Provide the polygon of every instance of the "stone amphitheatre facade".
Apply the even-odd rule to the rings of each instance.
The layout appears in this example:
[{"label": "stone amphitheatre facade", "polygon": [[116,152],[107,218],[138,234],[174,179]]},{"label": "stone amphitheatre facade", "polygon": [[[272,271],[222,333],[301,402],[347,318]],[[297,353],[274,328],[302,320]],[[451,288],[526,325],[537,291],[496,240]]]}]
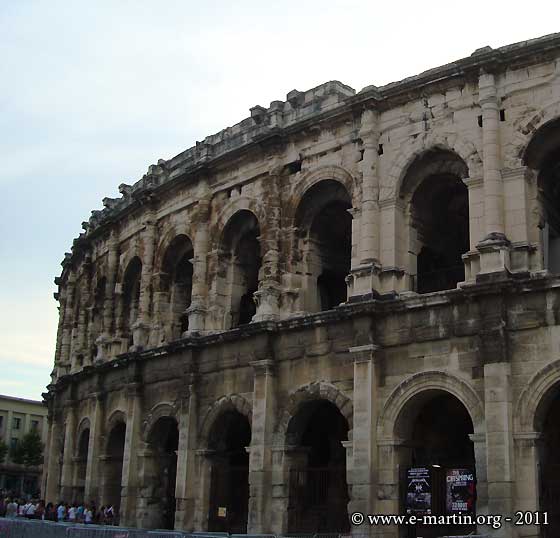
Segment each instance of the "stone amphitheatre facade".
[{"label": "stone amphitheatre facade", "polygon": [[[292,90],[285,100],[251,108],[249,118],[208,138],[169,160],[159,160],[135,185],[120,185],[121,198],[103,200],[104,209],[92,212],[57,278],[60,319],[52,381],[45,396],[49,406],[49,432],[43,489],[46,500],[90,499],[117,507],[121,524],[158,528],[260,533],[355,532],[388,537],[409,536],[410,528],[351,526],[349,513],[404,513],[407,468],[437,468],[432,477],[434,512],[442,511],[442,468],[471,469],[476,476],[476,513],[511,515],[517,510],[549,510],[550,526],[506,525],[495,533],[506,536],[559,536],[560,460],[560,183],[560,34],[499,48],[482,47],[467,58],[382,87],[369,86],[358,92],[335,80],[304,92]],[[442,529],[426,528],[422,537],[441,535]]]}]

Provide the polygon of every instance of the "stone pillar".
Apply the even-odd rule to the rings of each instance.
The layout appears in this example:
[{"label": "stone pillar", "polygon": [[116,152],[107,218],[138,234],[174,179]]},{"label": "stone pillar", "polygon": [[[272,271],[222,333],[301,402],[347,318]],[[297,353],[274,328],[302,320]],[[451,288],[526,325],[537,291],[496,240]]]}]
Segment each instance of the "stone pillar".
[{"label": "stone pillar", "polygon": [[[377,468],[377,434],[376,430],[377,418],[376,391],[378,375],[375,360],[375,353],[378,348],[372,344],[349,348],[354,361],[354,388],[353,393],[354,411],[351,450],[352,456],[348,470],[348,484],[351,491],[350,502],[348,508],[350,514],[357,511],[365,514],[370,513],[374,510],[376,498]],[[363,534],[363,530],[355,528],[356,532]]]},{"label": "stone pillar", "polygon": [[196,530],[194,518],[195,514],[195,506],[197,491],[195,462],[197,437],[197,398],[195,388],[197,379],[191,375],[186,394],[182,401],[179,416],[179,440],[177,464],[176,499],[175,529],[190,531]]},{"label": "stone pillar", "polygon": [[[539,465],[539,450],[542,439],[542,434],[538,432],[521,432],[514,435],[515,458],[516,462],[515,486],[515,502],[514,506],[515,510],[535,512],[542,509],[539,501],[541,494],[540,474]],[[517,528],[519,537],[528,538],[538,538],[541,536],[539,526],[531,525],[522,525]]]},{"label": "stone pillar", "polygon": [[61,350],[60,354],[59,375],[69,374],[71,342],[73,325],[73,315],[75,286],[75,276],[73,272],[70,272],[67,279],[65,293],[66,297],[65,299],[64,318],[62,336]]},{"label": "stone pillar", "polygon": [[100,491],[101,470],[99,465],[102,448],[101,443],[104,421],[104,394],[100,393],[96,393],[92,395],[93,412],[90,424],[90,431],[84,493],[84,501],[89,502],[93,500],[99,501]]},{"label": "stone pillar", "polygon": [[193,247],[194,251],[192,287],[191,296],[191,304],[186,311],[188,315],[188,332],[197,332],[204,331],[206,327],[207,301],[207,261],[209,244],[208,241],[208,231],[210,216],[210,198],[207,193],[205,198],[200,199],[192,218],[195,231],[194,243]]},{"label": "stone pillar", "polygon": [[[382,271],[380,275],[381,292],[402,291],[405,287],[403,277],[405,273],[404,268],[404,262],[405,258],[408,254],[408,246],[404,216],[404,207],[401,200],[397,198],[396,200],[390,199],[379,202],[381,238],[380,259],[382,267]],[[406,289],[412,289],[410,283]]]},{"label": "stone pillar", "polygon": [[[488,493],[487,470],[486,436],[484,432],[477,432],[469,435],[469,437],[473,444],[475,458],[476,476],[476,510],[477,514],[488,514]],[[479,531],[484,533],[485,529],[481,527]]]},{"label": "stone pillar", "polygon": [[483,166],[484,180],[484,206],[485,238],[476,246],[481,254],[481,273],[497,273],[506,271],[509,267],[509,242],[505,235],[504,214],[504,195],[501,171],[501,162],[499,132],[499,107],[494,75],[482,72],[479,78],[479,101],[482,111]]},{"label": "stone pillar", "polygon": [[60,495],[66,502],[71,500],[73,493],[73,486],[74,466],[73,459],[75,450],[76,422],[76,402],[72,401],[67,401],[66,406],[68,410],[66,419],[62,469]]},{"label": "stone pillar", "polygon": [[90,280],[89,276],[90,266],[90,262],[88,258],[83,262],[81,276],[79,283],[80,293],[80,303],[78,306],[77,334],[75,340],[75,347],[72,351],[72,368],[80,368],[87,364],[87,359],[89,355],[89,351],[87,347],[88,310],[90,297]]},{"label": "stone pillar", "polygon": [[258,534],[270,532],[272,510],[270,504],[272,493],[272,440],[276,411],[276,383],[274,369],[274,361],[266,359],[252,362],[254,373],[253,406],[251,432],[252,433],[249,466],[249,476],[250,492],[248,525],[247,532]]},{"label": "stone pillar", "polygon": [[138,462],[137,460],[141,437],[142,406],[141,383],[137,382],[128,383],[127,390],[127,416],[125,440],[124,452],[123,457],[120,520],[120,525],[133,526],[136,524],[136,506],[139,481],[138,472]]},{"label": "stone pillar", "polygon": [[[488,513],[508,515],[513,513],[513,485],[515,477],[512,425],[511,365],[509,362],[485,363],[484,370],[486,434],[487,440]],[[491,536],[508,537],[512,536],[512,526],[505,525]]]},{"label": "stone pillar", "polygon": [[55,416],[49,415],[49,439],[48,454],[45,463],[45,486],[43,490],[43,496],[46,501],[55,503],[63,499],[60,498],[59,479],[61,474],[60,461],[60,455],[64,448],[62,442],[63,430],[63,426]]},{"label": "stone pillar", "polygon": [[280,177],[276,173],[276,167],[267,180],[264,203],[267,208],[267,216],[265,229],[260,238],[260,245],[262,256],[262,264],[259,274],[259,290],[253,295],[257,308],[253,321],[266,321],[278,319],[279,315],[280,284],[279,279],[279,238],[281,211],[280,192]]},{"label": "stone pillar", "polygon": [[[375,513],[384,514],[398,514],[403,513],[403,509],[399,495],[399,483],[404,474],[410,460],[410,449],[402,439],[394,438],[389,439],[377,439],[378,454],[377,458],[378,464],[378,478]],[[399,535],[399,528],[395,525],[386,527],[373,529],[373,532],[376,532],[385,538],[397,538]],[[357,529],[358,534],[360,529],[365,533],[365,527],[363,526]]]},{"label": "stone pillar", "polygon": [[379,133],[377,129],[377,112],[367,109],[362,114],[362,124],[359,134],[363,144],[362,175],[362,198],[359,237],[359,265],[352,267],[351,273],[348,280],[349,284],[348,296],[370,298],[379,291],[379,274],[381,267],[379,249],[380,240],[379,209],[378,203],[379,191],[378,162],[378,151]]},{"label": "stone pillar", "polygon": [[212,460],[215,455],[215,451],[208,449],[198,449],[195,451],[196,457],[196,464],[198,471],[198,490],[195,505],[195,509],[194,526],[197,531],[203,531],[208,530],[208,525],[210,502],[211,484],[212,464]]},{"label": "stone pillar", "polygon": [[140,286],[139,309],[138,318],[131,328],[133,335],[134,350],[140,350],[146,347],[149,339],[150,323],[150,313],[151,287],[156,236],[156,224],[153,215],[150,215],[145,222],[145,230],[143,236],[143,244],[144,248]]},{"label": "stone pillar", "polygon": [[96,339],[97,349],[96,361],[103,361],[110,357],[111,350],[111,343],[112,337],[116,328],[114,319],[115,309],[115,286],[118,268],[118,249],[119,251],[118,241],[114,232],[108,242],[107,268],[105,294],[104,300],[103,311],[102,334]]}]

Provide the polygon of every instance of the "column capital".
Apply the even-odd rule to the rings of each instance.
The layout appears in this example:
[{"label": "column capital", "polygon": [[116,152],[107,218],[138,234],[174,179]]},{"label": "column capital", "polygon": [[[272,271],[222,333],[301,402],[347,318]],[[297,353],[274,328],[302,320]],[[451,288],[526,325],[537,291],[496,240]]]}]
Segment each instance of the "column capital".
[{"label": "column capital", "polygon": [[366,344],[366,345],[350,347],[348,351],[352,354],[353,358],[355,364],[367,362],[374,361],[376,352],[380,349],[380,346],[373,344]]},{"label": "column capital", "polygon": [[250,362],[249,365],[253,367],[254,373],[256,376],[261,375],[275,375],[275,361],[268,359],[259,360]]}]

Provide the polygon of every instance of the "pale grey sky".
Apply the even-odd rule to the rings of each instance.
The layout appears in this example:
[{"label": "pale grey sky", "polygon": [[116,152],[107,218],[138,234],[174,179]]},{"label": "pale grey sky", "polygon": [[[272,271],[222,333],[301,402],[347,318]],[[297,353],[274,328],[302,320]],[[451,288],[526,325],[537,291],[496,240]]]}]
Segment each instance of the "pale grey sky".
[{"label": "pale grey sky", "polygon": [[358,90],[369,84],[382,85],[458,59],[485,45],[496,47],[555,32],[560,9],[550,0],[527,3],[475,1],[453,2],[290,1],[286,2],[228,1],[0,1],[0,190],[0,393],[40,399],[52,368],[57,321],[53,278],[60,273],[60,262],[92,209],[99,209],[104,196],[116,196],[119,183],[136,181],[159,158],[169,158],[210,134],[246,118],[250,107],[259,104],[265,106],[294,89],[305,90],[329,80],[339,80]]}]

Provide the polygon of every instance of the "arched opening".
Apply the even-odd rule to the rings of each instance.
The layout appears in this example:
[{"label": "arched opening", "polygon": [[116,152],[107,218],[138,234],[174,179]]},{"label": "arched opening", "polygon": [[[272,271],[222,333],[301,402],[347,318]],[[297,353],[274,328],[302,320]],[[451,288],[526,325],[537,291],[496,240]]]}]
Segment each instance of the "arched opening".
[{"label": "arched opening", "polygon": [[175,418],[168,416],[159,418],[155,423],[149,434],[147,443],[148,449],[143,459],[143,484],[140,495],[140,509],[143,513],[142,518],[142,525],[147,528],[174,529],[176,507],[175,496],[177,465],[177,456],[179,436],[178,425]]},{"label": "arched opening", "polygon": [[221,273],[225,276],[223,284],[223,292],[225,303],[225,328],[231,328],[250,323],[256,312],[256,305],[253,297],[259,286],[259,274],[261,266],[261,253],[259,239],[260,231],[257,219],[253,213],[247,210],[241,210],[231,217],[224,230],[221,243],[220,260]]},{"label": "arched opening", "polygon": [[109,433],[107,440],[106,451],[104,459],[103,484],[103,488],[102,503],[106,506],[113,506],[115,517],[118,519],[120,513],[121,495],[122,473],[126,432],[126,424],[123,422],[118,422],[112,428]]},{"label": "arched opening", "polygon": [[84,428],[81,433],[78,440],[77,451],[77,456],[75,461],[76,469],[74,493],[74,500],[78,502],[84,501],[85,482],[86,478],[88,453],[89,448],[90,428]]},{"label": "arched opening", "polygon": [[465,277],[464,264],[461,256],[469,251],[470,244],[469,233],[469,204],[468,189],[462,180],[468,176],[468,168],[462,159],[451,151],[435,149],[426,152],[415,159],[408,169],[401,188],[401,197],[405,199],[409,211],[410,229],[409,252],[411,256],[410,272],[413,289],[419,293],[427,293],[455,288]]},{"label": "arched opening", "polygon": [[[401,513],[438,516],[443,515],[476,513],[476,475],[474,447],[469,435],[474,432],[471,416],[461,401],[449,393],[436,390],[428,390],[418,395],[408,403],[398,417],[396,425],[396,435],[405,441],[401,447],[400,462],[402,466],[400,481],[402,485],[404,505]],[[460,525],[418,525],[403,528],[403,536],[412,537],[435,538],[440,536],[468,534],[476,530],[476,526]]]},{"label": "arched opening", "polygon": [[558,419],[560,415],[560,384],[550,390],[545,400],[539,407],[537,415],[537,429],[542,435],[539,445],[540,475],[540,503],[539,510],[548,513],[548,525],[541,525],[541,534],[543,538],[556,537],[560,535],[560,423]]},{"label": "arched opening", "polygon": [[166,327],[168,331],[166,340],[174,340],[180,338],[183,332],[188,331],[188,317],[187,310],[191,303],[193,275],[193,267],[192,260],[194,255],[192,243],[188,237],[184,235],[176,236],[166,250],[163,258],[160,282],[160,291],[163,296],[161,308]]},{"label": "arched opening", "polygon": [[296,215],[296,232],[298,239],[293,257],[294,262],[304,276],[303,288],[306,294],[304,301],[304,309],[311,312],[329,310],[347,300],[347,292],[346,277],[350,271],[352,243],[352,218],[348,210],[352,207],[350,195],[342,184],[334,180],[324,180],[314,185],[303,196]]},{"label": "arched opening", "polygon": [[139,313],[140,291],[142,264],[138,257],[134,257],[129,263],[124,274],[123,280],[122,293],[121,331],[124,338],[128,338],[129,345],[133,345],[132,332],[132,327],[137,320]]},{"label": "arched opening", "polygon": [[537,172],[538,195],[540,208],[540,216],[539,227],[541,231],[541,239],[543,258],[543,267],[553,273],[560,273],[560,118],[546,124],[539,129],[530,142],[525,153],[524,160],[526,165]]},{"label": "arched opening", "polygon": [[299,447],[291,453],[289,474],[288,531],[300,533],[348,533],[350,529],[347,507],[349,500],[346,473],[346,450],[342,443],[348,440],[348,422],[334,404],[326,400],[315,400],[303,404],[290,422],[288,428],[288,444]]},{"label": "arched opening", "polygon": [[216,420],[210,432],[208,443],[209,449],[213,451],[211,457],[211,480],[208,527],[209,531],[243,534],[247,532],[249,494],[249,455],[246,449],[251,443],[251,427],[246,416],[235,410],[230,410],[222,413]]}]

